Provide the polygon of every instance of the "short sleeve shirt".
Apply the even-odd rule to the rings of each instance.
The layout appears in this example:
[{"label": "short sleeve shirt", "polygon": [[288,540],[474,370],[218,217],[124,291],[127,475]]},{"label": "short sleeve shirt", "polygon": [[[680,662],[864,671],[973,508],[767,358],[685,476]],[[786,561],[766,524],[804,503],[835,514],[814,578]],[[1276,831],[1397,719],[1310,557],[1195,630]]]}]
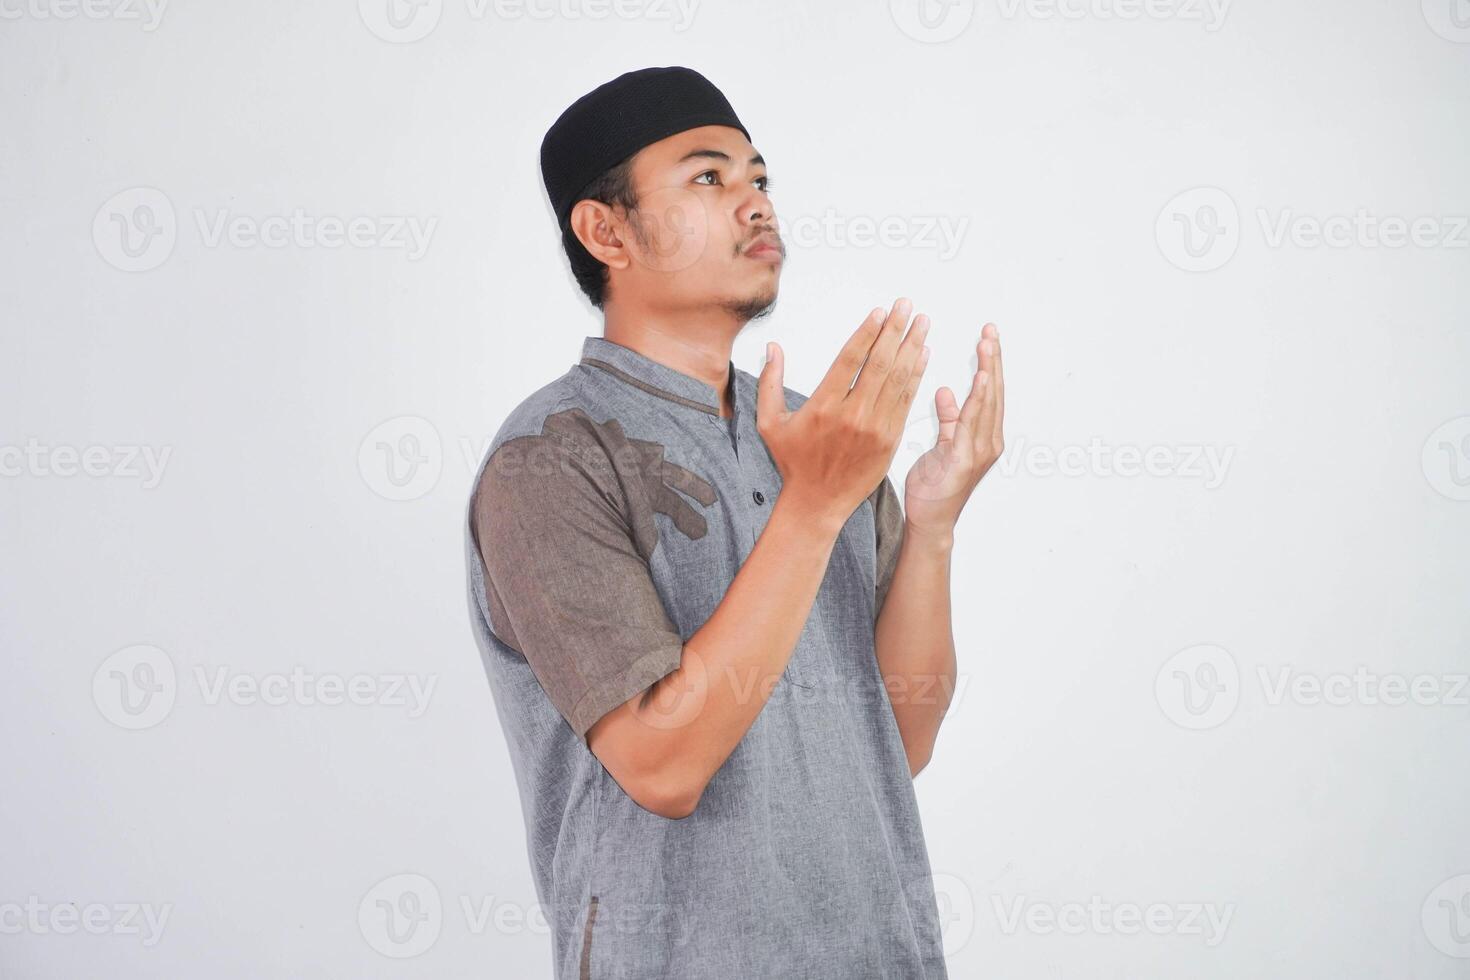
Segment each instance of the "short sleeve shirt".
[{"label": "short sleeve shirt", "polygon": [[[693,814],[674,820],[647,811],[627,796],[587,747],[586,732],[597,720],[680,666],[683,643],[710,618],[765,527],[783,481],[756,427],[756,377],[729,364],[734,418],[721,417],[718,389],[604,337],[588,336],[579,363],[517,405],[494,436],[475,478],[464,527],[471,619],[515,772],[536,892],[550,924],[557,980],[757,979],[947,978],[935,892],[907,757],[875,657],[874,626],[896,564],[904,524],[895,489],[887,476],[845,523],[792,656],[756,719],[707,786]],[[807,397],[787,387],[786,405],[794,411]]]}]

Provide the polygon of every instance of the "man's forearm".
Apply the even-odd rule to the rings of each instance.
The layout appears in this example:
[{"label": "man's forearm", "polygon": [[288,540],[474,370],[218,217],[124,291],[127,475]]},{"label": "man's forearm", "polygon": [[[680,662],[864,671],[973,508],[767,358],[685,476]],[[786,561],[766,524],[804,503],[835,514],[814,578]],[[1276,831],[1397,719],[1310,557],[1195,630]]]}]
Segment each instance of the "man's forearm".
[{"label": "man's forearm", "polygon": [[784,493],[776,498],[768,523],[710,619],[685,642],[682,665],[655,685],[635,715],[649,726],[644,739],[649,767],[658,770],[659,779],[692,810],[709,780],[734,750],[766,703],[792,655],[822,583],[842,523],[823,511]]},{"label": "man's forearm", "polygon": [[924,534],[906,525],[898,560],[875,629],[875,646],[880,672],[886,685],[909,762],[911,775],[915,775],[929,762],[941,722],[955,690],[957,668],[952,626],[950,586],[950,558],[953,546],[953,534]]}]

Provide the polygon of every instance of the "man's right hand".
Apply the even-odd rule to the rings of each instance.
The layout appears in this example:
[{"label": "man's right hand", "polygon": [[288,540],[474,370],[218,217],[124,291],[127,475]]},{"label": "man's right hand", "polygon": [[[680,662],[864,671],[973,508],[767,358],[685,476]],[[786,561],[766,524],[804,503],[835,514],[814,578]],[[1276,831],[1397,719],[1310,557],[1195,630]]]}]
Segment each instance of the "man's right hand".
[{"label": "man's right hand", "polygon": [[918,315],[909,329],[910,301],[900,298],[887,313],[881,308],[874,309],[844,345],[830,369],[808,399],[794,412],[787,409],[783,391],[784,353],[776,342],[768,343],[768,359],[759,377],[756,425],[782,477],[782,496],[793,496],[819,520],[839,529],[888,472],[928,359],[928,349],[923,342],[930,323],[926,315]]}]

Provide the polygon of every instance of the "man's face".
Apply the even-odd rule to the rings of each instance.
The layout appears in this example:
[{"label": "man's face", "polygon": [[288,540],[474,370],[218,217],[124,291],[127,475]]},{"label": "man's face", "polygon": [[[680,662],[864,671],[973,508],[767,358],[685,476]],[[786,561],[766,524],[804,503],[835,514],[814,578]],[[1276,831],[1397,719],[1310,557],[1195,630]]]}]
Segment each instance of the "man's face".
[{"label": "man's face", "polygon": [[632,179],[638,206],[622,236],[633,262],[613,274],[613,291],[626,290],[638,293],[641,304],[671,309],[719,306],[747,320],[769,310],[776,300],[785,251],[778,234],[774,209],[767,192],[766,166],[754,147],[737,128],[709,125],[680,133],[643,148],[633,159]]}]

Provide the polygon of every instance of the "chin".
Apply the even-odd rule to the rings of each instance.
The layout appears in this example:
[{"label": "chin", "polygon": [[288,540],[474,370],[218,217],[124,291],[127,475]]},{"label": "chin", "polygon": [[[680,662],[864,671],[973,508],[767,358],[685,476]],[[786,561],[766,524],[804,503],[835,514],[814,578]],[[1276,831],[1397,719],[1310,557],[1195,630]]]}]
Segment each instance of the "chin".
[{"label": "chin", "polygon": [[755,292],[744,297],[728,300],[724,305],[727,310],[739,318],[748,321],[764,317],[774,312],[778,291],[775,285]]}]

